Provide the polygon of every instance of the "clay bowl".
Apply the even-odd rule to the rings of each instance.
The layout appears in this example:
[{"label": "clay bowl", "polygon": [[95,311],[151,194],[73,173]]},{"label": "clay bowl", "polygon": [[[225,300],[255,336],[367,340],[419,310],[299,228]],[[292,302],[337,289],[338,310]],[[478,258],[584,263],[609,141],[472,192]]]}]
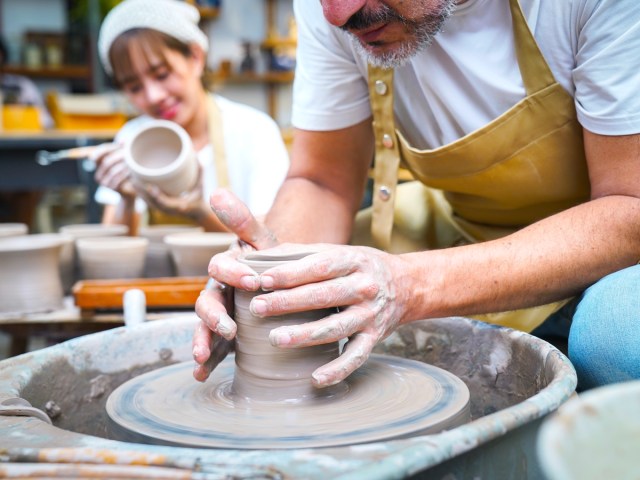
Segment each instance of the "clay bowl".
[{"label": "clay bowl", "polygon": [[0,237],[7,237],[12,236],[23,235],[28,234],[28,226],[23,223],[0,223]]},{"label": "clay bowl", "polygon": [[195,233],[188,232],[182,233],[171,234],[165,237],[165,242],[169,247],[173,261],[179,276],[206,276],[208,272],[208,265],[212,256],[227,250],[237,239],[236,235],[230,233],[214,232],[205,232]]},{"label": "clay bowl", "polygon": [[[128,234],[128,227],[124,225],[87,224],[86,224],[72,224],[59,227],[59,233],[72,236],[76,240],[81,238],[96,237],[119,236],[124,236]],[[63,276],[63,286],[66,291],[70,291],[75,281],[81,278],[77,249],[74,241],[73,257],[71,273],[67,276]]]},{"label": "clay bowl", "polygon": [[539,432],[537,443],[537,452],[544,472],[549,480],[565,480],[575,479],[588,480],[637,478],[640,471],[640,459],[637,452],[640,435],[640,381],[636,380],[606,386],[584,392],[572,398],[556,412],[545,420]]},{"label": "clay bowl", "polygon": [[100,236],[100,237],[109,236],[123,236],[128,234],[128,227],[124,225],[87,224],[72,224],[70,225],[66,225],[59,228],[59,232],[71,235],[75,238],[80,238]]},{"label": "clay bowl", "polygon": [[144,276],[149,278],[166,277],[176,276],[176,271],[168,245],[164,243],[164,239],[167,235],[175,233],[198,232],[203,232],[203,228],[199,226],[179,225],[164,225],[160,224],[140,228],[139,236],[149,239],[149,244],[146,255]]},{"label": "clay bowl", "polygon": [[115,236],[111,237],[92,237],[80,238],[76,240],[76,245],[81,275],[85,279],[122,279],[139,278],[143,276],[146,251],[149,242],[147,238],[124,236]]},{"label": "clay bowl", "polygon": [[63,308],[63,292],[59,269],[59,261],[63,240],[53,235],[24,235],[0,238],[0,313],[32,313]]}]

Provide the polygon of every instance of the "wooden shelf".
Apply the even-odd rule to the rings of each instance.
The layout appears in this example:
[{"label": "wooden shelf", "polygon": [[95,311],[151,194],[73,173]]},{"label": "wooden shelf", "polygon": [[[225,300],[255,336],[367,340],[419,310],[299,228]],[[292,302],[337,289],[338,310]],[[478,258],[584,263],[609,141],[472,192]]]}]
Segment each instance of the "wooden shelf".
[{"label": "wooden shelf", "polygon": [[91,77],[91,72],[89,66],[75,65],[64,65],[56,68],[52,67],[45,67],[33,68],[22,65],[5,65],[3,69],[4,73],[20,75],[32,78],[68,79],[78,79],[87,80]]},{"label": "wooden shelf", "polygon": [[200,6],[196,5],[197,8],[200,14],[202,20],[208,20],[217,18],[220,14],[220,8],[218,7],[210,7]]},{"label": "wooden shelf", "polygon": [[220,14],[220,7],[214,6],[201,5],[197,0],[184,0],[188,3],[196,7],[200,14],[202,20],[207,20],[217,18]]},{"label": "wooden shelf", "polygon": [[261,49],[273,49],[279,47],[288,47],[297,48],[297,41],[293,39],[280,37],[269,37],[264,40],[261,44]]},{"label": "wooden shelf", "polygon": [[217,72],[209,75],[207,79],[217,83],[242,84],[260,83],[273,84],[287,84],[292,82],[294,78],[294,71],[273,71],[260,74],[256,73],[248,73],[224,75]]}]

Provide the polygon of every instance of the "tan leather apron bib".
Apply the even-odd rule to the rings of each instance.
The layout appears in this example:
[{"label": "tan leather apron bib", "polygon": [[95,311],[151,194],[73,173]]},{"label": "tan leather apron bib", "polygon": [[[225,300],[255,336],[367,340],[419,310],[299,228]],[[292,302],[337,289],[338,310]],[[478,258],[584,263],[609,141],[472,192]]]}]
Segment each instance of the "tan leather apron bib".
[{"label": "tan leather apron bib", "polygon": [[[375,246],[395,253],[447,247],[498,238],[543,218],[585,201],[589,199],[589,183],[581,127],[577,121],[573,99],[555,80],[534,39],[517,0],[510,0],[518,62],[527,96],[509,110],[482,128],[467,135],[450,144],[431,150],[414,149],[395,127],[393,111],[393,71],[369,66],[369,86],[376,143],[373,202],[370,212],[359,213],[352,244],[368,244],[358,233],[367,222],[368,213],[372,213],[370,232]],[[565,304],[566,300],[531,309],[473,316],[481,320],[530,331]],[[419,182],[398,185],[397,177],[401,160]]]},{"label": "tan leather apron bib", "polygon": [[[229,179],[223,133],[222,115],[220,109],[212,95],[208,95],[207,107],[208,135],[213,149],[214,157],[214,162],[217,176],[218,186],[222,188],[228,188],[230,184]],[[162,224],[183,224],[192,225],[196,223],[185,217],[170,215],[156,209],[149,209],[149,224],[155,225]]]}]

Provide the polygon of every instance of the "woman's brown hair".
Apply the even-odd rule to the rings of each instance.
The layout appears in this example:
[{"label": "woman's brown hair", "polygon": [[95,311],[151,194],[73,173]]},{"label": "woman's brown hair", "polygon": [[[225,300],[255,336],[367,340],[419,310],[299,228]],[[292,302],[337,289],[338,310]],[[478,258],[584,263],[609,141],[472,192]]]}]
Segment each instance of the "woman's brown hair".
[{"label": "woman's brown hair", "polygon": [[173,37],[153,29],[141,28],[125,31],[115,39],[109,51],[109,60],[112,66],[114,83],[120,87],[126,80],[136,77],[136,70],[131,60],[130,49],[131,40],[135,39],[138,44],[144,58],[150,65],[150,59],[154,57],[162,59],[167,67],[171,67],[164,54],[164,49],[168,49],[176,51],[187,57],[191,56],[191,51],[190,46]]}]

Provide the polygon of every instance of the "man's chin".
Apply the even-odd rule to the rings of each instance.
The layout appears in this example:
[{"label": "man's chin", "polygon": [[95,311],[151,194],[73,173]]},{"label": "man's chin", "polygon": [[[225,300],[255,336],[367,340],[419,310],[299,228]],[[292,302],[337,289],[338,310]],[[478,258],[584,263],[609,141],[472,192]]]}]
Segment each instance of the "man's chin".
[{"label": "man's chin", "polygon": [[408,63],[418,50],[414,45],[400,43],[375,45],[362,43],[357,37],[352,37],[352,41],[358,54],[366,59],[367,62],[373,66],[385,69],[398,68]]}]

